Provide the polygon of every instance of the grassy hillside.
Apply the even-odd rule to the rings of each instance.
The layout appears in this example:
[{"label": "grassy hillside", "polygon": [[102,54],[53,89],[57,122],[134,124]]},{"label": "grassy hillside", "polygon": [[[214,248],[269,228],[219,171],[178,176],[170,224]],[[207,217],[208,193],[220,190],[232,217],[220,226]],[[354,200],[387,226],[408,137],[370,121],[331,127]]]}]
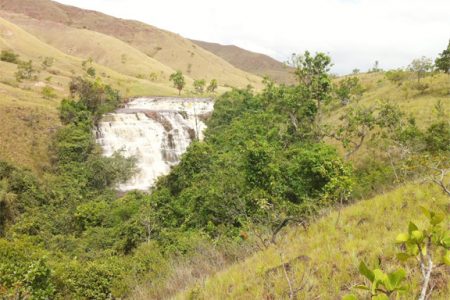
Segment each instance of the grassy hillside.
[{"label": "grassy hillside", "polygon": [[197,45],[211,52],[227,61],[234,66],[248,72],[261,76],[268,76],[276,82],[279,83],[291,84],[295,82],[295,78],[292,74],[293,70],[282,63],[266,55],[249,51],[233,45],[225,45],[195,40],[191,40]]},{"label": "grassy hillside", "polygon": [[[334,106],[329,112],[324,114],[324,122],[331,125],[343,123],[340,119],[343,115],[347,114],[348,110],[354,107],[375,107],[381,103],[387,103],[398,106],[401,111],[415,119],[418,127],[422,129],[428,126],[436,120],[437,113],[436,107],[440,102],[444,115],[450,116],[450,76],[440,73],[427,76],[420,80],[422,84],[429,85],[425,91],[421,91],[416,88],[417,84],[417,79],[416,74],[409,72],[405,72],[405,77],[399,82],[392,82],[387,79],[385,71],[377,73],[366,73],[355,75],[360,80],[364,93],[352,100],[349,105]],[[374,147],[369,136],[358,152],[349,159],[357,163],[364,163],[366,159],[374,155],[374,153],[369,151],[368,146]],[[332,139],[326,140],[332,144],[339,147],[342,153],[344,152],[340,143]],[[345,79],[347,77],[341,77],[334,80],[338,82]]]},{"label": "grassy hillside", "polygon": [[[290,228],[278,245],[257,253],[245,261],[229,268],[199,283],[194,287],[178,295],[176,299],[288,299],[289,288],[282,265],[287,263],[290,280],[299,288],[298,299],[338,299],[351,292],[354,285],[363,284],[364,280],[358,273],[359,262],[364,261],[373,266],[379,257],[385,270],[395,269],[402,265],[395,257],[398,248],[395,244],[396,235],[406,230],[409,219],[421,225],[426,221],[419,208],[420,205],[450,213],[447,196],[433,186],[423,185],[408,185],[377,197],[351,205],[340,212],[334,211],[315,221],[306,229],[299,227]],[[438,272],[435,278],[437,282],[432,299],[445,299],[450,292],[449,277],[449,267]],[[413,268],[415,264],[411,261],[406,267],[410,274],[407,280],[413,291],[405,295],[402,299],[414,299],[417,295],[419,277],[418,270]]]},{"label": "grassy hillside", "polygon": [[[86,59],[90,57],[97,63],[108,67],[120,73],[135,77],[150,79],[150,74],[153,73],[157,76],[153,81],[163,82],[169,85],[169,76],[174,70],[125,43],[115,38],[96,32],[84,29],[73,28],[60,23],[49,21],[41,21],[19,14],[14,14],[0,11],[0,16],[21,27],[48,44],[58,49],[67,54]],[[191,78],[188,82],[192,82]]]},{"label": "grassy hillside", "polygon": [[[428,125],[434,119],[435,107],[438,100],[441,100],[446,112],[450,114],[450,76],[440,73],[429,75],[421,79],[421,83],[430,86],[425,91],[421,91],[416,88],[417,80],[416,74],[410,72],[406,72],[405,78],[398,83],[394,83],[388,80],[384,71],[377,73],[366,73],[357,75],[365,91],[359,100],[353,102],[367,106],[374,105],[383,100],[392,103],[398,104],[402,110],[413,115],[417,120],[420,126]],[[341,80],[346,77],[342,77],[337,80]]]},{"label": "grassy hillside", "polygon": [[116,38],[136,48],[146,55],[157,60],[173,69],[180,70],[195,79],[205,79],[209,81],[213,78],[217,79],[220,85],[227,85],[239,87],[245,87],[248,83],[255,87],[261,87],[261,78],[255,75],[247,73],[232,66],[231,64],[178,35],[140,22],[120,19],[95,12],[64,5],[47,0],[36,1],[32,0],[0,0],[0,10],[24,14],[40,21],[51,21],[64,24],[73,28],[86,29],[102,33]]},{"label": "grassy hillside", "polygon": [[[23,80],[19,83],[16,78],[17,65],[12,63],[0,62],[0,92],[1,96],[0,107],[2,118],[0,118],[0,156],[21,166],[25,166],[36,170],[48,164],[47,150],[49,139],[59,123],[56,109],[61,99],[68,94],[68,84],[72,77],[78,74],[85,74],[82,64],[83,59],[68,55],[48,45],[12,23],[0,18],[0,49],[13,51],[19,55],[19,59],[25,61],[32,60],[34,68],[37,72],[33,80]],[[124,96],[149,95],[173,95],[177,92],[167,84],[153,82],[124,75],[104,66],[93,63],[100,79],[118,88]],[[42,63],[45,57],[51,57],[54,61],[50,67],[43,67]],[[45,97],[42,92],[45,87],[51,88],[53,94],[49,97]]]}]

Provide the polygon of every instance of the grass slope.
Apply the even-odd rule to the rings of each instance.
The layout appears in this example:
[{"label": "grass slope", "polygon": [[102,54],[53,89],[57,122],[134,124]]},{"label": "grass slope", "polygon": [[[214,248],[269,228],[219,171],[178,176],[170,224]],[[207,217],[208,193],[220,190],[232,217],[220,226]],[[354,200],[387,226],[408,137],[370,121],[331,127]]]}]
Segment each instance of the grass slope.
[{"label": "grass slope", "polygon": [[[402,112],[415,118],[418,126],[423,129],[431,124],[437,118],[436,106],[440,100],[446,116],[450,116],[450,76],[441,73],[421,79],[421,82],[429,85],[429,88],[423,93],[414,88],[417,81],[415,74],[409,73],[407,78],[402,81],[401,84],[393,83],[386,79],[384,73],[364,73],[357,75],[365,91],[361,97],[346,106],[335,107],[325,114],[324,118],[328,124],[335,125],[341,122],[339,119],[351,106],[357,106],[372,107],[382,102],[398,105]],[[372,154],[368,149],[367,145],[373,146],[369,137],[356,154],[351,157],[351,160],[357,163],[361,163]],[[326,140],[339,148],[342,154],[345,152],[340,143],[332,139]],[[341,80],[346,77],[339,77],[336,81]]]},{"label": "grass slope", "polygon": [[221,58],[207,51],[188,40],[178,35],[140,22],[120,19],[97,12],[85,10],[61,4],[47,0],[23,0],[19,1],[13,0],[0,0],[0,10],[24,14],[40,21],[51,21],[64,24],[74,28],[88,29],[114,37],[138,49],[145,54],[176,70],[180,70],[195,79],[205,79],[209,81],[213,78],[217,79],[220,85],[226,85],[240,87],[245,87],[248,83],[257,88],[261,87],[261,78],[236,68]]},{"label": "grass slope", "polygon": [[421,79],[421,83],[430,85],[423,93],[414,88],[417,81],[415,74],[409,73],[408,77],[399,84],[393,83],[386,79],[384,73],[366,73],[358,75],[365,90],[366,90],[359,102],[361,105],[375,105],[378,101],[383,100],[400,105],[401,110],[414,116],[417,120],[419,125],[424,126],[429,124],[435,119],[435,106],[438,100],[441,100],[447,113],[450,113],[450,76],[441,73],[426,77]]},{"label": "grass slope", "polygon": [[16,14],[0,11],[0,16],[21,27],[48,44],[58,49],[67,54],[86,59],[90,57],[97,63],[108,67],[120,73],[135,77],[146,78],[148,79],[151,73],[155,73],[159,77],[154,81],[163,82],[169,85],[169,76],[174,70],[125,43],[115,38],[96,32],[84,29],[73,28],[60,23],[49,21],[40,21],[20,14]]},{"label": "grass slope", "polygon": [[[358,264],[362,260],[372,265],[380,258],[384,269],[391,270],[403,265],[394,258],[398,248],[395,244],[395,238],[397,234],[406,230],[410,219],[420,225],[425,224],[425,217],[421,216],[420,205],[449,212],[448,198],[433,186],[425,185],[408,185],[390,192],[345,208],[341,212],[333,211],[310,225],[306,230],[301,227],[290,228],[277,246],[257,253],[245,261],[229,268],[202,282],[178,295],[176,299],[287,299],[289,291],[288,283],[282,268],[282,263],[288,263],[288,275],[296,288],[303,287],[298,294],[298,299],[338,299],[352,291],[351,286],[365,282],[358,272]],[[445,299],[450,292],[449,279],[449,268],[436,272],[433,279],[436,284],[432,299]],[[401,299],[416,299],[420,279],[418,271],[412,260],[406,267],[409,275],[407,279],[412,291]]]},{"label": "grass slope", "polygon": [[234,66],[248,72],[261,76],[267,75],[276,82],[279,83],[291,84],[295,83],[295,79],[293,75],[293,70],[282,63],[266,55],[249,51],[233,45],[224,45],[196,40],[192,40],[192,42],[222,58]]},{"label": "grass slope", "polygon": [[[85,73],[81,65],[83,59],[68,55],[44,43],[19,27],[5,20],[0,17],[0,49],[9,49],[20,55],[20,60],[33,60],[34,69],[39,70],[36,80],[28,80],[17,82],[15,76],[17,68],[15,64],[0,62],[0,157],[23,166],[38,170],[48,164],[48,147],[51,136],[59,124],[56,109],[61,98],[67,96],[68,92],[67,88],[72,76]],[[176,95],[176,90],[163,83],[154,83],[147,80],[139,79],[121,74],[102,65],[94,64],[101,80],[111,84],[120,90],[124,96],[151,95]],[[46,69],[42,68],[41,63],[44,57],[51,57],[55,59],[54,65]],[[42,89],[46,86],[53,88],[55,94],[53,98],[43,98]]]}]

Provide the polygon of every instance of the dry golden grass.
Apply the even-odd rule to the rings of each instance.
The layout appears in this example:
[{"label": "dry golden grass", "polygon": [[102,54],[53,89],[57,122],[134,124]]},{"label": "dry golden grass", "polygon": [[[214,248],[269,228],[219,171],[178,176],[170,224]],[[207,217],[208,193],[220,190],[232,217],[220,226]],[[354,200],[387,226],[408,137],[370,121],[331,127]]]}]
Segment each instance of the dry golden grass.
[{"label": "dry golden grass", "polygon": [[[218,80],[219,85],[226,86],[244,87],[250,84],[256,88],[260,88],[262,78],[243,71],[233,66],[221,58],[205,50],[179,35],[140,22],[120,19],[96,12],[68,6],[47,0],[23,0],[19,1],[13,0],[0,0],[0,5],[3,11],[12,12],[27,15],[39,21],[50,21],[60,23],[73,28],[84,29],[101,33],[115,38],[135,48],[145,55],[158,61],[172,69],[181,71],[193,79],[205,79],[209,81],[214,78]],[[95,48],[91,56],[100,56],[101,47]],[[119,53],[124,53],[123,44]],[[86,38],[87,33],[83,33],[82,37]],[[30,28],[30,33],[37,29]],[[143,73],[150,73],[149,71]]]},{"label": "dry golden grass", "polygon": [[[333,211],[310,225],[306,230],[299,227],[290,228],[279,244],[257,253],[243,262],[235,265],[205,280],[199,282],[186,291],[177,295],[176,299],[288,299],[289,289],[287,280],[281,264],[286,263],[288,276],[294,288],[299,288],[297,299],[338,299],[351,292],[358,294],[364,299],[364,293],[352,289],[353,285],[365,283],[363,278],[358,273],[358,265],[361,260],[373,265],[380,258],[384,269],[388,271],[401,267],[407,268],[408,276],[407,281],[411,288],[401,299],[412,299],[416,298],[420,283],[420,275],[414,260],[409,261],[406,265],[396,260],[395,253],[399,250],[395,243],[396,234],[407,230],[408,221],[412,220],[420,226],[426,223],[426,219],[421,214],[420,205],[449,212],[448,197],[435,187],[427,185],[407,185],[388,193],[344,208],[341,212]],[[433,299],[446,299],[450,291],[450,271],[447,266],[435,272]]]},{"label": "dry golden grass", "polygon": [[[18,83],[15,76],[17,65],[0,61],[0,158],[37,171],[49,164],[48,153],[48,146],[52,134],[59,125],[57,109],[60,100],[68,94],[68,85],[72,76],[85,73],[81,64],[83,59],[65,54],[43,42],[10,22],[0,18],[0,50],[9,49],[20,55],[20,60],[32,60],[34,68],[39,71],[35,80],[24,80]],[[125,97],[143,95],[174,95],[178,92],[167,84],[150,82],[150,81],[124,75],[98,64],[93,64],[101,80],[118,88]],[[44,57],[51,57],[55,59],[54,64],[50,67],[44,69],[41,64]],[[42,89],[47,86],[54,90],[54,97],[47,99],[42,93]]]}]

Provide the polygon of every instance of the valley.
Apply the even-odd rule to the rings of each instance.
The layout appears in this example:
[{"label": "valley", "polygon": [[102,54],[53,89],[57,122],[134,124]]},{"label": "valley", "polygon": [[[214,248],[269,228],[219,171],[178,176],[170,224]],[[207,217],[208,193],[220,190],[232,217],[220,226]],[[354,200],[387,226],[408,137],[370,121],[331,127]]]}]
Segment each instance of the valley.
[{"label": "valley", "polygon": [[[387,54],[372,44],[387,44],[389,37],[368,42],[362,54],[348,42],[356,37],[348,32],[336,48],[333,37],[314,27],[293,26],[300,20],[287,18],[290,11],[285,12],[268,28],[265,23],[277,19],[272,13],[259,23],[258,34],[247,42],[259,50],[270,38],[277,53],[288,51],[285,37],[293,27],[304,30],[288,38],[318,51],[303,50],[281,62],[269,56],[232,45],[194,39],[139,21],[129,20],[48,0],[0,0],[0,299],[375,299],[448,299],[450,285],[450,42],[435,47],[430,57],[418,55],[407,64],[381,69],[378,59],[370,69],[336,73],[349,56],[368,57],[372,52],[384,57],[388,66],[398,52]],[[217,19],[199,29],[195,26],[202,18],[182,24],[196,36],[214,34],[226,41],[231,33],[240,42],[250,32],[260,13],[246,13],[237,31],[230,29],[243,12],[235,11],[225,24],[217,24],[227,8],[208,10],[208,6],[192,6],[186,14],[205,11],[205,20]],[[272,31],[288,20],[292,26],[276,36]],[[330,32],[342,25],[320,19]],[[427,21],[432,18],[424,14],[410,25]],[[416,50],[405,47],[402,57],[408,58]],[[171,16],[175,25],[182,18],[174,12]],[[164,4],[153,4],[152,9],[163,11]],[[314,11],[302,10],[304,20]],[[353,2],[344,4],[359,11]],[[336,15],[328,5],[322,9]]]}]

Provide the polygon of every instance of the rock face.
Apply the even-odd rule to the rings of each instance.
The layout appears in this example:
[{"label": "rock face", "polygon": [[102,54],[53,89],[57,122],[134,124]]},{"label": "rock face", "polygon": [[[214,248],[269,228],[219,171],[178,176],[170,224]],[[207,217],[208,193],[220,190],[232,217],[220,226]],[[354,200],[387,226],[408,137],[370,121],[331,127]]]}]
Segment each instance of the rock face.
[{"label": "rock face", "polygon": [[131,180],[118,186],[120,191],[139,190],[147,190],[152,187],[159,176],[168,174],[171,167],[177,164],[191,142],[196,139],[203,140],[203,132],[206,126],[202,120],[213,111],[213,101],[209,99],[156,97],[152,98],[138,98],[128,103],[125,107],[107,115],[100,121],[96,130],[96,140],[102,147],[105,155],[109,156],[118,151],[127,157],[135,155],[139,171]]}]

